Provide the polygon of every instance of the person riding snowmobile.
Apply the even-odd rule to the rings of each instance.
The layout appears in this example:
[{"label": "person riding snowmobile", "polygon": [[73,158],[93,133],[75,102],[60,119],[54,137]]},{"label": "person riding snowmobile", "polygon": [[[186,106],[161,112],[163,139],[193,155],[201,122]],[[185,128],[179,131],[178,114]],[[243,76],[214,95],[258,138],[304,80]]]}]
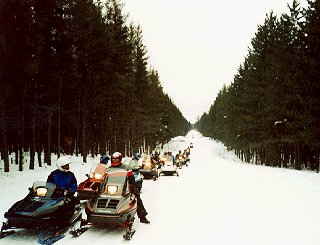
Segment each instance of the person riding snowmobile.
[{"label": "person riding snowmobile", "polygon": [[134,153],[132,159],[133,160],[139,161],[141,157],[141,154],[139,153]]},{"label": "person riding snowmobile", "polygon": [[56,166],[57,164],[57,169],[50,173],[50,174],[47,179],[47,182],[55,184],[59,189],[56,193],[57,196],[61,196],[66,195],[67,199],[66,200],[66,212],[73,212],[74,208],[76,204],[76,197],[73,195],[76,193],[77,189],[77,181],[75,176],[73,172],[70,171],[70,167],[68,166],[73,162],[70,160],[70,156],[61,156],[57,161]]},{"label": "person riding snowmobile", "polygon": [[[100,157],[100,161],[96,167],[93,173],[93,175],[96,173],[103,174],[105,171],[107,167],[108,162],[110,159],[111,158],[107,155],[103,155]],[[94,175],[93,177],[95,177]]]},{"label": "person riding snowmobile", "polygon": [[127,172],[127,176],[129,181],[131,192],[136,196],[137,200],[137,214],[139,218],[141,223],[145,223],[147,224],[151,222],[146,218],[147,212],[145,208],[141,199],[140,194],[136,186],[135,185],[135,180],[134,175],[131,169],[129,169],[127,165],[122,164],[122,154],[119,152],[115,152],[111,157],[111,166],[108,168],[116,168],[125,169]]},{"label": "person riding snowmobile", "polygon": [[156,167],[159,168],[160,168],[160,157],[157,151],[155,153],[151,154],[151,159]]},{"label": "person riding snowmobile", "polygon": [[168,160],[173,162],[174,164],[175,162],[175,157],[173,156],[171,151],[168,151],[168,157],[167,158]]},{"label": "person riding snowmobile", "polygon": [[180,159],[182,157],[181,152],[181,150],[178,150],[180,151],[176,154],[175,159],[176,160],[175,163],[177,167],[181,169],[182,167],[182,163]]}]

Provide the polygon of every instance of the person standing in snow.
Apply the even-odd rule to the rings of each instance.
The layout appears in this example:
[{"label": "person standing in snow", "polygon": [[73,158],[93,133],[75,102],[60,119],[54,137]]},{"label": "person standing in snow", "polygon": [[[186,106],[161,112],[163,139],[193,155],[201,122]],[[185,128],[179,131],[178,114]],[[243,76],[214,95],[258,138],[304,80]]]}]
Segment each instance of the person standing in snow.
[{"label": "person standing in snow", "polygon": [[127,172],[127,174],[131,191],[136,197],[137,199],[137,214],[139,218],[141,223],[144,223],[149,224],[150,222],[146,217],[147,213],[148,214],[145,208],[141,199],[139,191],[135,185],[135,179],[132,170],[126,165],[122,164],[122,154],[119,152],[115,152],[111,157],[111,166],[108,168],[114,168],[125,169]]}]

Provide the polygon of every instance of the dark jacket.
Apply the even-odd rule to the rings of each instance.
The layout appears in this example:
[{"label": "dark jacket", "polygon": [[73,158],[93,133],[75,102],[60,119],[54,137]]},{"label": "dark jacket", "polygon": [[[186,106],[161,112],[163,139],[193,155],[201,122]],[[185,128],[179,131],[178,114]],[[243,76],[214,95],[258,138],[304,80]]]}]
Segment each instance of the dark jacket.
[{"label": "dark jacket", "polygon": [[74,174],[72,172],[68,171],[67,172],[57,169],[55,171],[51,172],[52,173],[48,176],[47,181],[48,182],[56,184],[57,187],[67,190],[68,192],[75,193],[77,190],[77,181]]}]

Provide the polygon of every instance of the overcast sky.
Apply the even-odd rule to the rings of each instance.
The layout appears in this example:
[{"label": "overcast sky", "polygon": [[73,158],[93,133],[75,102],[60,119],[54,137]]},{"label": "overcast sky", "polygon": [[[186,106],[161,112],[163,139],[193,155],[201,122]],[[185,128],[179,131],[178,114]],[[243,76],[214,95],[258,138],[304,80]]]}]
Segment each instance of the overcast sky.
[{"label": "overcast sky", "polygon": [[[243,63],[252,39],[257,31],[257,27],[263,23],[267,14],[272,10],[279,16],[288,12],[287,4],[293,5],[291,0],[231,0],[227,1],[205,0],[123,0],[124,5],[124,13],[129,13],[129,19],[142,27],[143,39],[148,51],[149,63],[160,74],[160,81],[166,93],[171,97],[186,119],[193,123],[205,112],[209,110],[218,93],[222,89],[224,84],[229,85],[237,71],[238,67]],[[300,5],[305,4],[306,0],[302,0]]]}]

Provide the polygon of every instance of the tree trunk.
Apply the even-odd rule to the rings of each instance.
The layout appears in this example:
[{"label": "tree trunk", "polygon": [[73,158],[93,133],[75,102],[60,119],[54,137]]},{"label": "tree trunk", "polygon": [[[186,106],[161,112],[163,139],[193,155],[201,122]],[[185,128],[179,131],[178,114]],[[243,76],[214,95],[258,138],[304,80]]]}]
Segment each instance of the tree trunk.
[{"label": "tree trunk", "polygon": [[42,150],[40,138],[40,129],[38,129],[37,132],[37,140],[36,147],[38,162],[38,166],[41,167],[42,167],[42,161],[41,156]]},{"label": "tree trunk", "polygon": [[47,134],[47,140],[46,145],[44,151],[44,160],[47,165],[51,165],[51,136],[52,120],[51,116],[52,112],[51,113],[51,108],[48,108],[48,117]]},{"label": "tree trunk", "polygon": [[61,152],[60,153],[61,148],[61,82],[62,84],[61,79],[60,79],[58,91],[58,124],[57,128],[58,126],[57,137],[57,156],[59,159]]},{"label": "tree trunk", "polygon": [[18,144],[19,140],[18,139],[17,143],[18,145],[16,145],[15,150],[15,164],[18,165],[19,164],[19,142]]},{"label": "tree trunk", "polygon": [[315,166],[316,164],[317,173],[319,173],[319,148],[317,145],[315,153]]},{"label": "tree trunk", "polygon": [[301,170],[300,152],[300,143],[296,141],[295,140],[294,147],[295,163],[295,169],[300,170]]},{"label": "tree trunk", "polygon": [[76,154],[77,157],[79,153],[79,149],[80,135],[80,126],[81,110],[81,105],[79,100],[78,102],[77,117],[77,124],[76,139],[75,146]]},{"label": "tree trunk", "polygon": [[23,152],[24,138],[23,126],[20,126],[20,129],[18,134],[20,143],[19,146],[19,171],[23,171],[23,160],[24,160],[23,156]]},{"label": "tree trunk", "polygon": [[4,107],[4,100],[2,96],[1,95],[0,101],[1,105],[0,106],[0,110],[1,114],[0,118],[1,136],[2,134],[1,141],[2,147],[1,156],[4,162],[4,172],[9,172],[9,166],[10,166],[9,162],[8,147],[6,133],[7,135],[6,129],[6,125]]},{"label": "tree trunk", "polygon": [[29,169],[34,170],[35,154],[35,125],[33,125],[31,131],[32,129],[31,134],[30,151],[30,158]]},{"label": "tree trunk", "polygon": [[87,91],[83,91],[83,97],[82,114],[82,152],[83,162],[87,162],[87,156],[86,135],[86,113],[87,113],[86,109],[85,92]]},{"label": "tree trunk", "polygon": [[34,104],[32,121],[31,134],[30,151],[30,158],[29,169],[34,170],[34,165],[35,167],[34,161],[35,163],[35,157],[36,133],[36,110],[36,105]]}]

